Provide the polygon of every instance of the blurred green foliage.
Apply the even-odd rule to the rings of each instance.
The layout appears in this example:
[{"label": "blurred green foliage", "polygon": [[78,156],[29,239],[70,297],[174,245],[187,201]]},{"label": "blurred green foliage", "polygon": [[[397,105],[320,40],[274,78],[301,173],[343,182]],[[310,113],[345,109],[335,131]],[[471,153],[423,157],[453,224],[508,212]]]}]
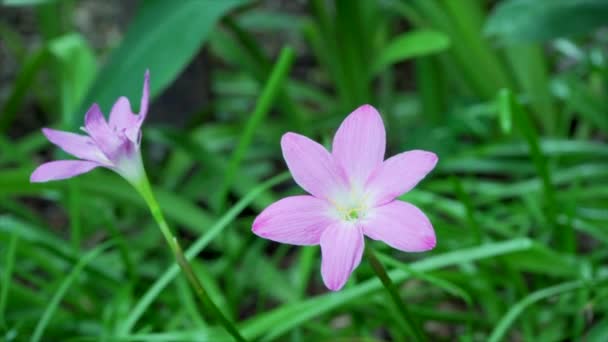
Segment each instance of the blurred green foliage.
[{"label": "blurred green foliage", "polygon": [[[280,135],[293,130],[327,143],[342,119],[357,106],[367,102],[380,109],[387,127],[390,153],[411,149],[430,149],[441,157],[437,169],[414,190],[401,198],[425,210],[438,234],[437,248],[426,254],[404,254],[378,243],[379,257],[400,287],[402,298],[433,340],[605,341],[608,336],[607,264],[608,258],[608,59],[608,2],[599,0],[461,0],[303,1],[288,5],[279,1],[143,0],[135,10],[120,37],[101,47],[95,38],[106,33],[102,27],[87,31],[78,19],[94,2],[63,0],[4,0],[0,6],[0,51],[5,57],[0,74],[11,80],[0,87],[0,334],[6,341],[220,341],[230,339],[217,323],[200,316],[194,299],[141,200],[120,177],[102,170],[68,181],[30,185],[29,173],[54,150],[38,131],[43,125],[75,130],[82,124],[84,110],[95,101],[107,112],[117,96],[126,95],[137,104],[145,68],[152,70],[153,115],[166,101],[181,103],[189,94],[201,100],[194,106],[167,114],[185,119],[186,124],[157,120],[144,126],[143,157],[162,207],[216,303],[240,327],[247,338],[265,341],[372,340],[406,340],[395,313],[367,262],[361,264],[344,290],[328,294],[320,281],[318,248],[279,245],[255,237],[250,231],[253,217],[274,200],[300,191],[289,178],[279,148]],[[172,90],[187,77],[201,80],[196,86]],[[116,13],[129,6],[115,0]],[[203,60],[203,73],[190,68]],[[273,69],[282,71],[270,78]]]}]

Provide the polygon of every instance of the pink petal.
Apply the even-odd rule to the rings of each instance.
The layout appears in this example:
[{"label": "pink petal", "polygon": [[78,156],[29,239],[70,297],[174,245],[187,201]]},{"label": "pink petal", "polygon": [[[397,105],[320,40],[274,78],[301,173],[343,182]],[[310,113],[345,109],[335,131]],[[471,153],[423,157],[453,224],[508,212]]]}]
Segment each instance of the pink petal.
[{"label": "pink petal", "polygon": [[149,90],[150,78],[150,74],[149,70],[146,70],[144,77],[144,82],[143,86],[142,95],[140,102],[139,120],[141,125],[145,119],[147,114],[149,103]]},{"label": "pink petal", "polygon": [[383,162],[381,166],[374,171],[368,180],[365,187],[371,203],[377,206],[387,203],[407,192],[416,186],[435,166],[438,160],[437,156],[434,153],[420,150],[412,150],[394,156]]},{"label": "pink petal", "polygon": [[324,283],[330,290],[335,291],[339,290],[344,286],[353,270],[358,266],[361,260],[364,248],[364,240],[361,228],[355,224],[344,222],[339,222],[329,226],[322,234],[320,243],[322,255],[322,262],[321,271]]},{"label": "pink petal", "polygon": [[85,116],[85,127],[87,132],[95,142],[99,149],[113,162],[117,162],[118,155],[123,142],[118,136],[117,133],[112,130],[106,121],[98,105],[94,103],[87,112]]},{"label": "pink petal", "polygon": [[329,200],[335,198],[341,194],[346,192],[347,184],[344,173],[332,156],[323,146],[304,136],[293,133],[285,133],[281,140],[281,145],[284,158],[291,173],[297,184],[315,197]]},{"label": "pink petal", "polygon": [[363,186],[370,175],[382,162],[384,158],[386,143],[385,128],[381,117],[376,109],[370,105],[363,105],[351,113],[342,123],[334,136],[332,154],[347,174],[352,185],[353,183]]},{"label": "pink petal", "polygon": [[402,201],[394,201],[385,205],[372,209],[362,224],[364,234],[370,238],[375,240],[379,240],[384,242],[393,248],[408,252],[420,252],[429,250],[434,248],[436,244],[436,237],[431,223],[424,213],[420,209],[413,205]]},{"label": "pink petal", "polygon": [[47,137],[50,142],[56,145],[66,152],[78,158],[96,162],[102,164],[108,164],[109,162],[101,151],[89,137],[72,133],[46,128],[42,129],[43,134]]},{"label": "pink petal", "polygon": [[135,115],[132,110],[129,100],[125,97],[120,97],[114,105],[110,113],[109,122],[110,127],[119,132],[124,132],[131,141],[136,142],[138,141],[140,128],[147,114],[149,102],[149,71],[147,70],[145,74],[140,107],[139,115]]},{"label": "pink petal", "polygon": [[117,131],[122,131],[129,128],[134,127],[137,123],[137,118],[132,112],[131,106],[129,101],[126,97],[122,96],[115,102],[111,110],[109,118],[109,124],[111,128]]},{"label": "pink petal", "polygon": [[254,221],[252,231],[259,236],[277,242],[298,245],[314,245],[319,244],[322,231],[335,221],[329,215],[329,205],[326,201],[318,199],[312,196],[292,196],[280,200],[267,207]]},{"label": "pink petal", "polygon": [[33,172],[30,178],[30,182],[45,182],[54,180],[58,180],[70,178],[90,171],[95,168],[102,165],[89,161],[63,160],[58,161],[54,161],[42,164]]}]

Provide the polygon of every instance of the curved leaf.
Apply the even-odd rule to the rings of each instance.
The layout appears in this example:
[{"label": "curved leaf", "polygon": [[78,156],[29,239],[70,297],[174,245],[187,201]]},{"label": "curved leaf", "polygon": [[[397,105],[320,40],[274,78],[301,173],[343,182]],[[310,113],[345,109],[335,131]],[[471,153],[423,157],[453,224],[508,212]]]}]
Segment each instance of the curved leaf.
[{"label": "curved leaf", "polygon": [[608,17],[608,2],[604,0],[508,0],[500,3],[496,8],[486,23],[485,32],[490,35],[496,35],[506,42],[527,42],[544,41],[554,38],[585,34],[605,24]]},{"label": "curved leaf", "polygon": [[372,68],[372,76],[393,64],[409,59],[428,55],[443,51],[449,47],[450,41],[448,36],[438,31],[422,30],[402,34],[398,36],[389,43],[384,49],[380,51],[379,55]]},{"label": "curved leaf", "polygon": [[112,53],[107,63],[101,71],[81,108],[83,114],[91,103],[96,102],[106,111],[118,97],[124,95],[131,99],[134,105],[138,105],[141,94],[141,84],[145,70],[150,69],[152,77],[150,88],[152,96],[158,94],[172,82],[191,60],[206,40],[218,20],[229,11],[248,0],[182,0],[178,1],[166,0],[150,0],[144,1],[121,43]]}]

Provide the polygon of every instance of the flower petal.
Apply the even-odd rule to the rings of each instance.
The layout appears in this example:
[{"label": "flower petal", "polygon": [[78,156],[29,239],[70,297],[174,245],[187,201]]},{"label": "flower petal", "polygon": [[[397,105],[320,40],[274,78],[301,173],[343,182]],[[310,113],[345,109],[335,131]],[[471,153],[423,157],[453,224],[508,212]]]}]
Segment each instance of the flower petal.
[{"label": "flower petal", "polygon": [[113,162],[117,161],[119,150],[123,142],[107,123],[98,105],[94,103],[87,112],[85,116],[85,127],[87,132],[101,151]]},{"label": "flower petal", "polygon": [[370,175],[378,166],[382,164],[384,158],[386,143],[386,137],[384,125],[381,117],[376,109],[370,105],[363,105],[355,110],[343,121],[334,137],[333,144],[332,153],[336,160],[343,168],[349,178],[350,182],[363,186]]},{"label": "flower petal", "polygon": [[281,140],[281,145],[284,158],[291,173],[297,184],[312,195],[318,198],[330,200],[335,198],[341,194],[346,192],[347,184],[345,176],[343,171],[335,161],[331,154],[321,145],[306,137],[295,133],[285,133]]},{"label": "flower petal", "polygon": [[45,182],[54,180],[58,180],[70,178],[90,171],[95,168],[102,165],[89,161],[65,160],[61,160],[59,161],[53,161],[42,164],[33,172],[30,178],[30,182]]},{"label": "flower petal", "polygon": [[360,264],[364,248],[364,238],[360,227],[352,223],[343,222],[339,222],[329,226],[323,233],[320,241],[322,256],[321,272],[324,283],[330,290],[335,291],[339,290],[344,286],[353,270]]},{"label": "flower petal", "polygon": [[122,131],[129,128],[134,127],[137,123],[137,117],[133,114],[131,106],[129,101],[126,97],[122,96],[114,103],[109,116],[109,123],[110,127],[116,131]]},{"label": "flower petal", "polygon": [[408,252],[420,252],[430,250],[434,248],[436,244],[436,237],[431,223],[424,213],[420,209],[413,205],[402,201],[397,200],[371,210],[368,216],[362,224],[364,234],[372,239],[382,241],[394,248]]},{"label": "flower petal", "polygon": [[110,113],[109,120],[109,124],[111,128],[117,131],[122,132],[133,142],[138,142],[140,128],[148,112],[149,100],[149,70],[147,70],[144,77],[144,82],[141,99],[139,115],[135,115],[132,110],[129,100],[125,97],[120,97],[114,105]]},{"label": "flower petal", "polygon": [[144,81],[141,100],[140,101],[140,106],[139,115],[135,116],[135,125],[125,130],[125,135],[133,142],[139,145],[141,138],[141,127],[147,115],[149,103],[149,93],[150,73],[147,69],[144,76]]},{"label": "flower petal", "polygon": [[277,242],[298,245],[314,245],[319,244],[322,231],[335,221],[328,215],[329,205],[326,201],[318,199],[312,196],[292,196],[280,200],[267,207],[254,221],[252,230],[256,234],[261,237]]},{"label": "flower petal", "polygon": [[365,187],[370,201],[373,205],[378,206],[389,202],[412,189],[434,168],[438,160],[437,156],[431,152],[419,150],[414,150],[398,154],[384,161],[381,166],[374,171],[368,180]]},{"label": "flower petal", "polygon": [[49,141],[59,147],[66,152],[78,158],[96,162],[102,164],[109,164],[109,162],[103,153],[98,148],[90,137],[72,133],[47,128],[43,128],[42,131]]},{"label": "flower petal", "polygon": [[149,70],[146,70],[144,77],[144,81],[141,100],[140,101],[139,120],[141,125],[145,119],[148,111],[149,101],[149,90],[150,78],[150,74]]}]

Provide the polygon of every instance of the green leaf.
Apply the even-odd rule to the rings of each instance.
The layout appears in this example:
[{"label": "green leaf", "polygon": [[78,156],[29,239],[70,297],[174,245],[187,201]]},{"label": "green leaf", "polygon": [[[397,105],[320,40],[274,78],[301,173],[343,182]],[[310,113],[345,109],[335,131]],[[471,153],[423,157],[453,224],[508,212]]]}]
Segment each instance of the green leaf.
[{"label": "green leaf", "polygon": [[286,46],[282,51],[261,93],[254,110],[248,120],[244,128],[236,148],[231,157],[223,180],[222,185],[217,194],[217,207],[222,209],[231,186],[238,172],[240,165],[246,154],[260,125],[262,125],[276,98],[283,86],[287,78],[295,57],[294,51],[290,48]]},{"label": "green leaf", "polygon": [[158,94],[168,86],[185,67],[199,50],[220,18],[233,8],[248,1],[245,0],[185,0],[181,1],[163,0],[148,0],[143,3],[120,45],[112,52],[107,63],[103,68],[81,107],[82,114],[91,103],[98,102],[106,111],[119,96],[126,96],[137,105],[139,99],[145,70],[149,69],[151,73],[151,96]]},{"label": "green leaf", "polygon": [[10,287],[12,282],[12,273],[14,268],[17,245],[18,239],[18,235],[13,233],[9,241],[8,246],[6,253],[2,280],[2,284],[0,288],[0,325],[2,328],[6,328],[5,314],[7,305],[7,301]]},{"label": "green leaf", "polygon": [[75,266],[71,272],[63,281],[58,289],[53,296],[38,323],[32,336],[31,341],[39,341],[46,327],[52,318],[55,311],[58,307],[62,299],[73,282],[78,276],[86,265],[112,245],[112,242],[106,242],[96,247],[83,256]]},{"label": "green leaf", "polygon": [[448,36],[438,31],[422,30],[418,30],[400,35],[393,39],[379,54],[372,68],[372,76],[380,72],[393,64],[409,59],[428,55],[440,52],[446,50],[450,45],[450,41]]},{"label": "green leaf", "polygon": [[512,113],[513,111],[511,97],[511,93],[504,90],[501,90],[498,95],[497,102],[498,111],[498,115],[501,131],[506,135],[510,134],[512,130]]},{"label": "green leaf", "polygon": [[606,23],[608,16],[608,2],[604,0],[508,0],[500,3],[489,18],[485,27],[485,33],[497,36],[507,43],[522,42],[533,42],[544,41],[559,37],[565,37],[586,34]]},{"label": "green leaf", "polygon": [[[301,302],[285,305],[269,312],[258,315],[245,323],[241,331],[249,338],[258,338],[266,333],[264,341],[273,339],[309,320],[355,300],[368,296],[381,290],[382,286],[378,278],[374,278],[337,292],[310,298]],[[450,252],[435,256],[410,264],[411,269],[418,272],[426,272],[454,265],[459,265],[474,261],[531,249],[536,245],[528,238],[520,238],[502,242],[485,244],[477,247]],[[400,283],[412,275],[400,270],[393,270],[388,274],[395,283]]]},{"label": "green leaf", "polygon": [[11,86],[13,86],[4,104],[0,106],[0,132],[7,130],[17,115],[27,95],[31,89],[36,77],[46,64],[49,58],[48,49],[44,46],[26,56],[20,69],[16,74]]},{"label": "green leaf", "polygon": [[455,284],[439,277],[434,276],[428,273],[418,272],[414,270],[405,263],[383,254],[378,253],[378,258],[386,264],[401,270],[411,275],[412,278],[416,278],[427,282],[439,288],[440,288],[454,296],[459,297],[468,305],[472,305],[473,301],[471,297],[467,291]]},{"label": "green leaf", "polygon": [[0,0],[0,5],[7,6],[26,6],[39,5],[54,2],[58,0],[2,0],[1,2]]},{"label": "green leaf", "polygon": [[[102,171],[81,176],[79,180],[80,189],[87,196],[97,196],[111,199],[117,203],[121,203],[142,209],[146,209],[145,203],[136,192],[121,179],[117,175]],[[155,189],[155,194],[160,204],[170,220],[196,232],[200,232],[204,227],[212,223],[211,216],[206,211],[180,196],[172,192],[160,189]],[[38,184],[29,183],[28,178],[32,168],[26,169],[12,169],[0,171],[0,197],[30,194],[40,194],[41,190],[56,190],[67,191],[69,185],[65,182],[53,182]]]},{"label": "green leaf", "polygon": [[[269,188],[288,178],[289,174],[285,173],[276,176],[268,180],[252,190],[233,206],[220,218],[186,250],[185,255],[188,260],[192,260],[197,255],[221,232],[253,201],[253,199]],[[119,328],[119,334],[125,334],[130,331],[138,320],[159,294],[168,284],[172,280],[178,275],[179,271],[178,265],[174,264],[154,282],[130,312],[125,320]]]},{"label": "green leaf", "polygon": [[603,319],[594,324],[592,328],[588,331],[585,337],[585,340],[588,341],[592,342],[597,341],[603,341],[601,340],[607,336],[608,336],[608,318],[603,318]]},{"label": "green leaf", "polygon": [[87,42],[80,34],[72,33],[51,40],[48,44],[48,49],[51,55],[55,58],[61,97],[61,121],[64,127],[68,126],[70,122],[74,122],[83,118],[79,115],[75,115],[78,113],[78,107],[86,94],[95,77],[97,69],[97,64],[95,56],[91,48]]},{"label": "green leaf", "polygon": [[531,293],[509,309],[509,310],[503,317],[495,328],[488,340],[492,342],[497,342],[502,340],[509,327],[524,310],[530,305],[543,299],[558,295],[586,287],[593,287],[606,284],[608,278],[602,278],[587,282],[580,280],[563,283],[553,286]]}]

